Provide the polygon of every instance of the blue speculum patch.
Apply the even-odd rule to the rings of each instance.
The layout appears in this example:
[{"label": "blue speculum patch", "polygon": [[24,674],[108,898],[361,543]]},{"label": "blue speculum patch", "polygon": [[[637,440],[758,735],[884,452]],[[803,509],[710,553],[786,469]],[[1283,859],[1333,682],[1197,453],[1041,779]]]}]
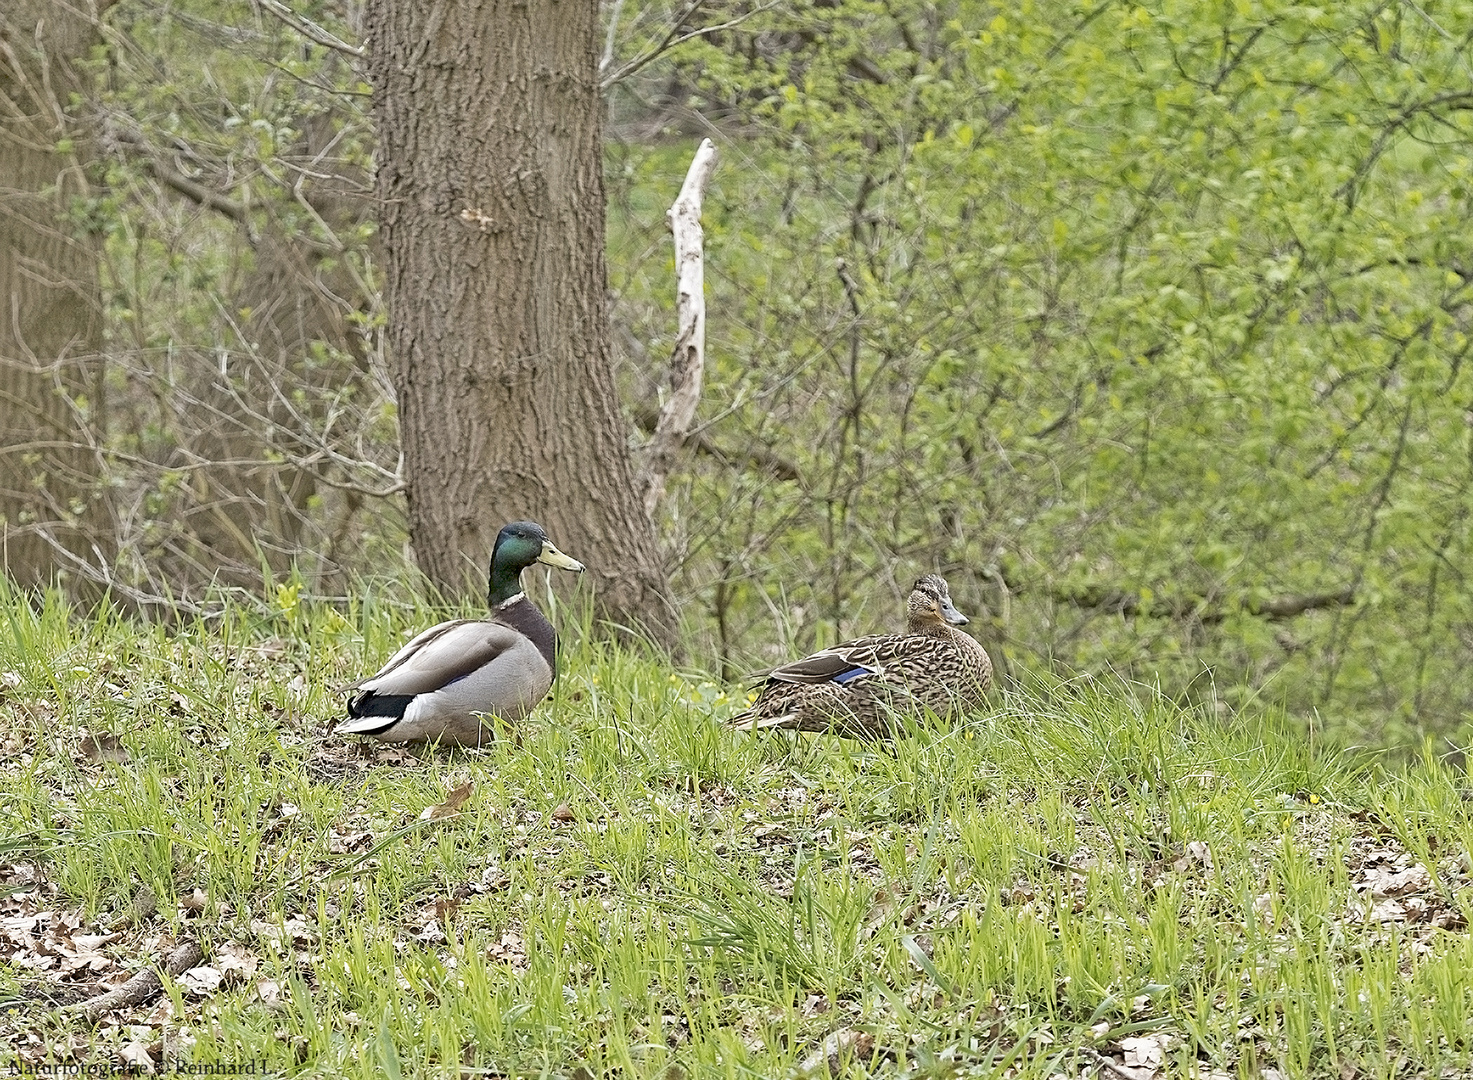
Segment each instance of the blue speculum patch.
[{"label": "blue speculum patch", "polygon": [[839,684],[845,684],[859,676],[871,673],[870,669],[862,667],[856,667],[833,676],[832,681]]}]

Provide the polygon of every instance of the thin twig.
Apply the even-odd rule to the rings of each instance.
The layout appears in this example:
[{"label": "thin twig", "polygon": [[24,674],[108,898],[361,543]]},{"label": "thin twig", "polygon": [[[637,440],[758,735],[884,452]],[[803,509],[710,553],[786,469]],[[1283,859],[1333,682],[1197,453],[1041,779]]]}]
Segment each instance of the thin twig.
[{"label": "thin twig", "polygon": [[362,46],[352,46],[316,23],[299,15],[280,0],[255,0],[259,5],[283,23],[311,41],[326,47],[360,59],[365,55]]},{"label": "thin twig", "polygon": [[723,23],[706,26],[677,37],[681,26],[701,7],[705,0],[693,0],[678,16],[661,42],[636,58],[623,65],[611,75],[601,79],[600,90],[605,91],[615,84],[633,74],[665,53],[689,41],[738,26],[755,16],[779,6],[778,0],[772,0]]},{"label": "thin twig", "polygon": [[621,14],[624,0],[616,0],[611,13],[606,38],[605,49],[598,68],[600,75],[607,69],[613,58],[617,29]]}]

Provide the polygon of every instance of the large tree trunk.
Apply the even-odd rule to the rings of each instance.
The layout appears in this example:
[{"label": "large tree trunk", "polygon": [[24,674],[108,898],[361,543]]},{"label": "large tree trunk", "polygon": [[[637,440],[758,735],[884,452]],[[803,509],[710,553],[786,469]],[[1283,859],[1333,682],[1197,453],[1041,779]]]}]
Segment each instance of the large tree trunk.
[{"label": "large tree trunk", "polygon": [[481,577],[498,526],[521,517],[539,520],[560,547],[588,565],[601,615],[669,640],[673,617],[652,526],[641,507],[611,372],[607,316],[600,100],[597,83],[598,5],[590,0],[370,0],[366,15],[369,68],[374,82],[390,346],[396,357],[401,435],[408,479],[411,540],[421,567],[437,585],[456,592],[466,587],[468,570]]},{"label": "large tree trunk", "polygon": [[8,0],[0,9],[0,557],[11,576],[24,586],[43,584],[67,569],[66,550],[91,561],[91,484],[95,459],[77,427],[77,414],[67,396],[85,397],[93,417],[101,415],[100,356],[102,337],[98,239],[67,222],[67,213],[89,193],[82,167],[91,138],[65,111],[82,81],[71,64],[99,40],[97,13],[106,4],[58,3],[53,0]]}]

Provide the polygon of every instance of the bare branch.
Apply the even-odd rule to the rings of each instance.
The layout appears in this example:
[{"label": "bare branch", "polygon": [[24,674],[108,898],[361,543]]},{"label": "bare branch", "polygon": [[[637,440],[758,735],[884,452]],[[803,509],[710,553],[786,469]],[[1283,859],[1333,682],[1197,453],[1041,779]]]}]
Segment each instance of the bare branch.
[{"label": "bare branch", "polygon": [[1075,606],[1128,617],[1144,617],[1162,619],[1192,619],[1205,624],[1219,624],[1234,614],[1245,614],[1273,621],[1289,619],[1310,611],[1351,606],[1355,603],[1355,589],[1348,587],[1329,593],[1284,595],[1260,600],[1250,599],[1228,608],[1214,604],[1205,597],[1145,603],[1137,593],[1095,587],[1053,593],[1053,600]]},{"label": "bare branch", "polygon": [[671,393],[661,410],[648,450],[645,472],[644,505],[647,513],[652,513],[665,492],[665,479],[676,455],[685,442],[700,399],[704,372],[705,314],[703,250],[703,231],[700,220],[703,195],[716,163],[717,151],[710,139],[702,139],[680,191],[666,218],[673,235],[676,255],[678,335],[671,359]]},{"label": "bare branch", "polygon": [[598,68],[600,75],[607,69],[613,58],[618,24],[621,16],[624,0],[615,0],[612,12],[610,16],[605,45],[605,49]]},{"label": "bare branch", "polygon": [[280,0],[255,0],[256,3],[283,23],[308,39],[318,44],[356,58],[362,58],[365,52],[361,46],[352,46],[316,23],[296,13]]},{"label": "bare branch", "polygon": [[679,30],[703,4],[706,0],[691,0],[672,23],[664,38],[657,44],[639,56],[623,65],[612,74],[605,77],[600,81],[600,90],[605,91],[618,82],[632,75],[667,52],[689,41],[738,26],[756,15],[778,7],[779,0],[772,0],[725,22],[698,28],[682,35]]},{"label": "bare branch", "polygon": [[[695,452],[709,456],[727,466],[742,465],[759,472],[768,473],[775,479],[781,481],[797,481],[801,475],[797,465],[791,460],[755,443],[750,444],[738,450],[720,445],[702,431],[706,423],[687,432],[686,442]],[[635,405],[633,417],[639,428],[647,434],[653,434],[658,424],[659,412],[651,405]]]}]

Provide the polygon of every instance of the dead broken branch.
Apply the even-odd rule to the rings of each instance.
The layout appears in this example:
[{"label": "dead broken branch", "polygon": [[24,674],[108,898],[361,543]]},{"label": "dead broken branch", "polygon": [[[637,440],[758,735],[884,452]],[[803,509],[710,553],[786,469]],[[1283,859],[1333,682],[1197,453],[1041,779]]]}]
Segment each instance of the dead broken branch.
[{"label": "dead broken branch", "polygon": [[[104,1014],[114,1009],[136,1005],[149,999],[161,991],[162,981],[159,974],[151,968],[141,970],[120,987],[80,1002],[63,1007],[61,1012],[80,1014],[89,1022],[95,1022]],[[173,979],[198,964],[204,952],[196,941],[186,941],[175,948],[164,964],[164,973]]]},{"label": "dead broken branch", "polygon": [[703,232],[700,220],[703,196],[716,162],[716,148],[709,139],[702,139],[680,191],[666,216],[673,235],[676,255],[678,335],[670,364],[670,394],[662,406],[653,436],[646,448],[643,501],[647,513],[652,514],[664,495],[666,477],[689,432],[700,400],[704,368],[705,322]]}]

